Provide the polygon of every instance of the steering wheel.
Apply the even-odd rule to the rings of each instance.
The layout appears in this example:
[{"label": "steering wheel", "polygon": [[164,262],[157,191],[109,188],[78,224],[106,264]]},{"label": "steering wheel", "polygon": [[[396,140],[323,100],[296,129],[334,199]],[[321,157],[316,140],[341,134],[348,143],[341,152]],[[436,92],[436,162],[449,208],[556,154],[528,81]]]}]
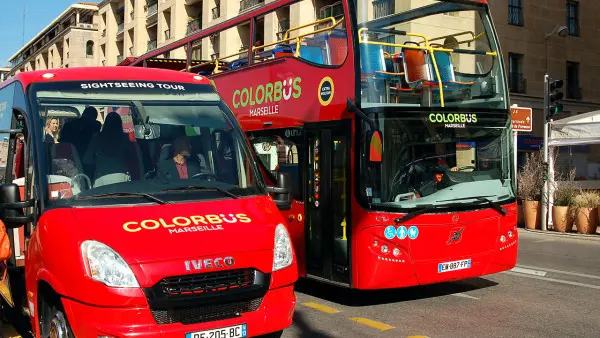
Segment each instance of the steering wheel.
[{"label": "steering wheel", "polygon": [[[217,181],[218,179],[218,178],[215,174],[211,173],[199,173],[194,175],[190,178],[194,179],[204,177],[211,177],[207,180],[210,181]],[[212,178],[214,179],[209,179]]]},{"label": "steering wheel", "polygon": [[79,190],[82,191],[81,186],[78,181],[79,181],[79,178],[84,178],[86,183],[87,183],[87,188],[90,189],[92,188],[91,180],[90,179],[86,174],[80,173],[72,177],[71,180],[73,183],[77,183],[77,187],[79,187]]},{"label": "steering wheel", "polygon": [[461,171],[464,169],[471,169],[475,170],[478,169],[474,166],[463,166],[465,167],[460,167],[456,170]]}]

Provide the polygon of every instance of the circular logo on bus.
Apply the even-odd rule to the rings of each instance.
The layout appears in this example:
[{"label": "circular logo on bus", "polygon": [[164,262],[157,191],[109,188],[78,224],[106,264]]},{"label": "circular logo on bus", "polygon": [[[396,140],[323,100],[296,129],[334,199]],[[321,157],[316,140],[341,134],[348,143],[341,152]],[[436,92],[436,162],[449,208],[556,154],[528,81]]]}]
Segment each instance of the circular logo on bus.
[{"label": "circular logo on bus", "polygon": [[330,104],[333,98],[334,94],[334,85],[333,80],[329,77],[324,77],[321,81],[318,88],[318,95],[321,105],[326,106]]}]

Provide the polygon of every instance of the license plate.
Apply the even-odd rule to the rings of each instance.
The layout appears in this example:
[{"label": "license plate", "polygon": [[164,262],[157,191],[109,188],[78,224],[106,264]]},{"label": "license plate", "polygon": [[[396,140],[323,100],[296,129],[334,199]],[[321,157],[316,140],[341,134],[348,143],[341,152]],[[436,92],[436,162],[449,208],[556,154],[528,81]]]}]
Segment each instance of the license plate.
[{"label": "license plate", "polygon": [[233,326],[222,328],[202,331],[187,333],[185,338],[242,338],[247,337],[247,324],[242,324],[240,325]]},{"label": "license plate", "polygon": [[464,259],[466,260],[461,260],[457,261],[441,263],[438,264],[438,273],[441,273],[450,271],[454,271],[458,270],[467,269],[471,267],[471,259]]}]

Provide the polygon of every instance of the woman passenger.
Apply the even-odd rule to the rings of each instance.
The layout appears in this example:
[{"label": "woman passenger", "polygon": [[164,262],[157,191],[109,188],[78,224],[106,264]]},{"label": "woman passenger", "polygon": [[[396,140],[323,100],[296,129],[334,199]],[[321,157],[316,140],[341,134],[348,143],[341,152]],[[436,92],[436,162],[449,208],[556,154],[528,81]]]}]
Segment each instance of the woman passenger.
[{"label": "woman passenger", "polygon": [[57,143],[59,131],[59,122],[57,118],[50,118],[46,120],[46,125],[44,129],[45,134],[44,141],[44,142],[49,143]]}]

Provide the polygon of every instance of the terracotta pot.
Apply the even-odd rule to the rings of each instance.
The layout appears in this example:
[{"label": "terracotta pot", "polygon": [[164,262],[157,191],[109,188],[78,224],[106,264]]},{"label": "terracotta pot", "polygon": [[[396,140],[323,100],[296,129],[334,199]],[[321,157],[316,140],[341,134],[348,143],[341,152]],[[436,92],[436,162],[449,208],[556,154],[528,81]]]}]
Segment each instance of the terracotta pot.
[{"label": "terracotta pot", "polygon": [[524,213],[525,225],[527,229],[541,229],[541,205],[540,201],[533,201],[523,200],[523,209]]},{"label": "terracotta pot", "polygon": [[572,216],[569,211],[569,206],[553,206],[552,213],[553,222],[554,230],[560,232],[568,232],[572,230],[573,226],[574,220]]},{"label": "terracotta pot", "polygon": [[577,212],[577,216],[575,222],[578,232],[584,234],[595,234],[598,224],[598,217],[599,217],[597,208],[578,208]]}]

